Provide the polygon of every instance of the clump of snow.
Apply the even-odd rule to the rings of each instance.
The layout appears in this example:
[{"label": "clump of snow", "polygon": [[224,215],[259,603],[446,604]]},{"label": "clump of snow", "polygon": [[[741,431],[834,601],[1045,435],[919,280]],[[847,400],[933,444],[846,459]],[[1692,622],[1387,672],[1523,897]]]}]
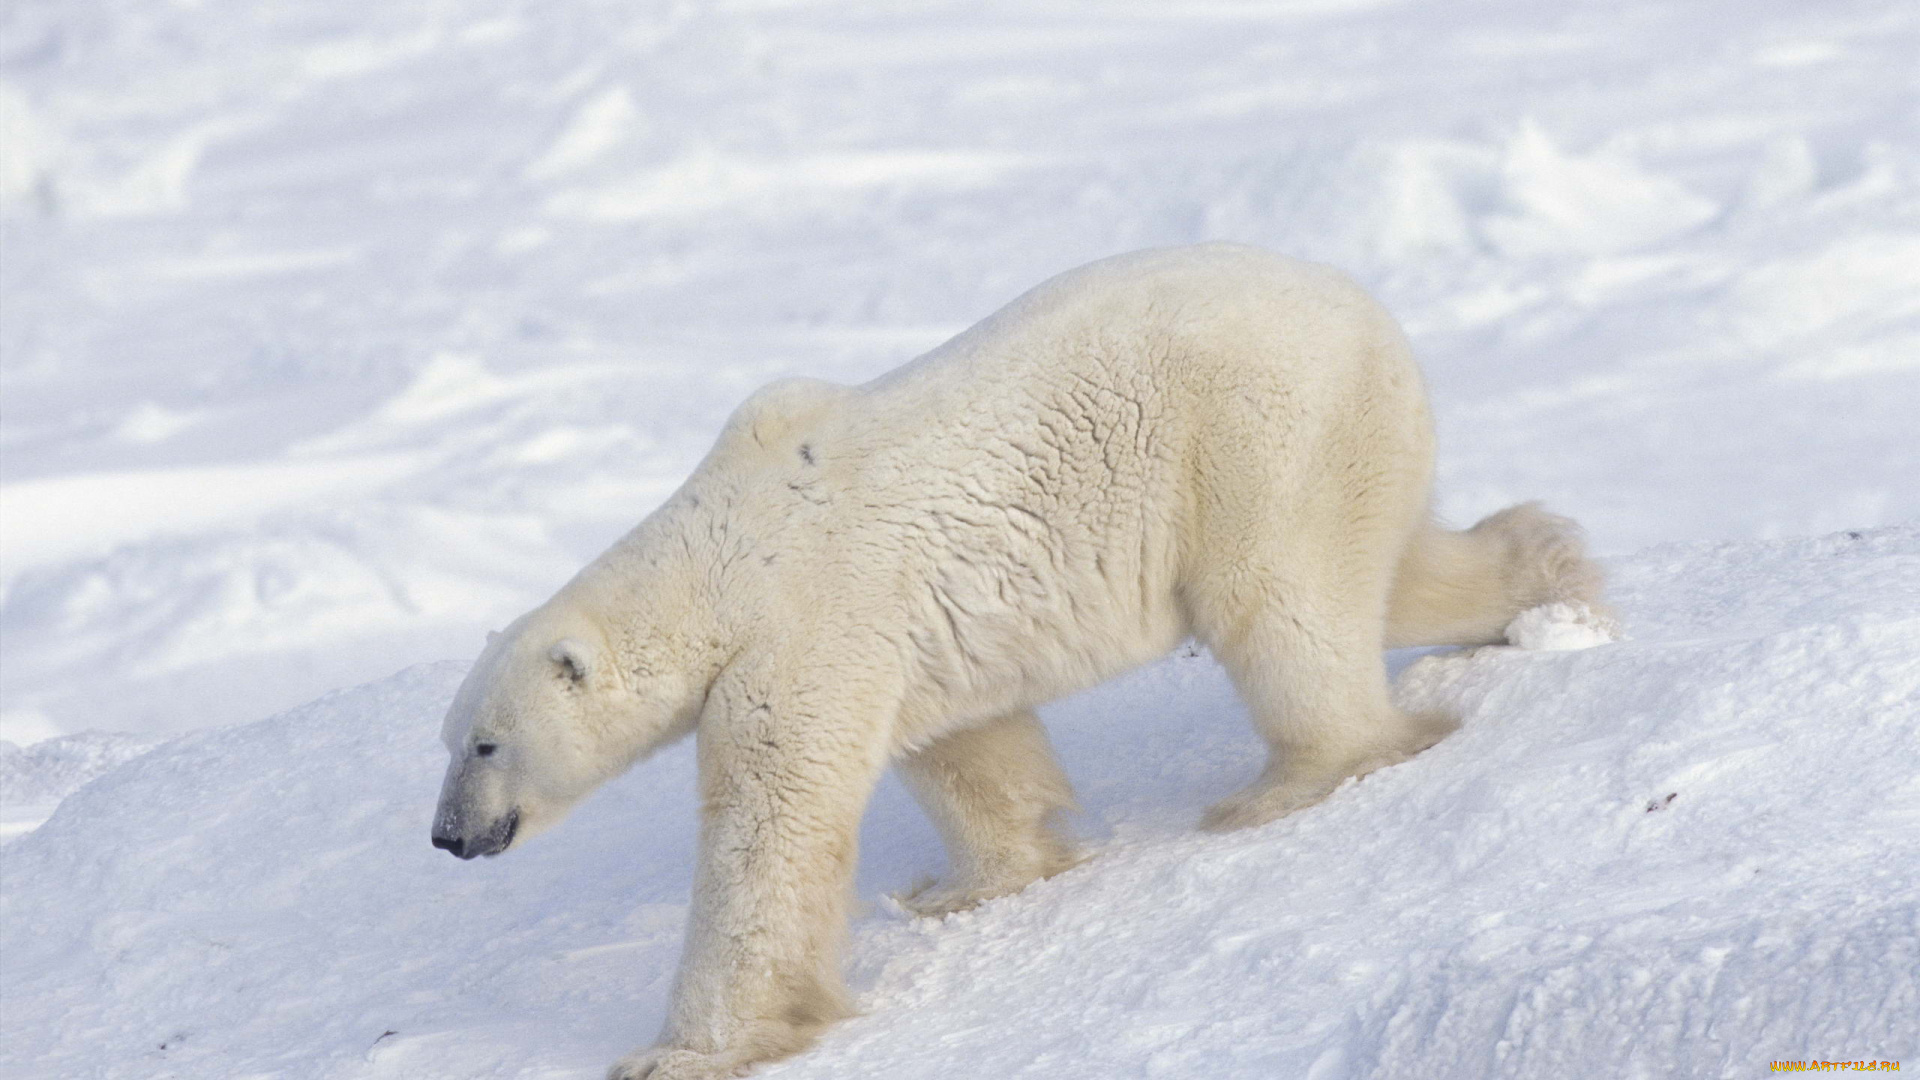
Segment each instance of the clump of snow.
[{"label": "clump of snow", "polygon": [[1511,645],[1526,649],[1566,651],[1590,648],[1620,640],[1620,630],[1615,620],[1595,612],[1585,603],[1555,602],[1526,610],[1516,617],[1505,630],[1505,637]]},{"label": "clump of snow", "polygon": [[[943,921],[909,919],[883,898],[940,866],[932,832],[894,783],[882,787],[864,828],[859,889],[873,909],[855,925],[849,966],[861,1013],[769,1077],[1440,1077],[1749,1076],[1779,1057],[1920,1057],[1920,749],[1920,527],[1804,541],[1664,546],[1610,565],[1635,640],[1568,652],[1501,648],[1427,655],[1405,670],[1397,691],[1406,706],[1454,711],[1463,728],[1434,748],[1270,826],[1222,837],[1193,831],[1201,808],[1257,774],[1263,755],[1217,665],[1188,651],[1043,712],[1081,794],[1094,858],[1057,878]],[[416,668],[255,724],[182,736],[74,792],[43,827],[7,846],[0,914],[0,1074],[222,1080],[273,1074],[450,1080],[478,1075],[598,1078],[607,1063],[657,1030],[676,965],[692,867],[695,798],[691,746],[680,745],[607,787],[559,827],[501,858],[464,864],[429,848],[428,830],[444,758],[437,725],[465,665]]]}]

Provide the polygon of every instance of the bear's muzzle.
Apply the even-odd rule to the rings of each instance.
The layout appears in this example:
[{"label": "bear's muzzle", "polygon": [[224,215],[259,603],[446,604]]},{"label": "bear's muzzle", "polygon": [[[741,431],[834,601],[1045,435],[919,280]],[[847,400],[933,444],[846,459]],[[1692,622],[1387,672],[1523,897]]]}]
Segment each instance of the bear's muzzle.
[{"label": "bear's muzzle", "polygon": [[431,842],[435,848],[443,849],[464,860],[482,856],[494,856],[509,847],[516,835],[521,813],[517,808],[498,820],[481,835],[470,838],[457,835],[460,829],[436,824]]}]

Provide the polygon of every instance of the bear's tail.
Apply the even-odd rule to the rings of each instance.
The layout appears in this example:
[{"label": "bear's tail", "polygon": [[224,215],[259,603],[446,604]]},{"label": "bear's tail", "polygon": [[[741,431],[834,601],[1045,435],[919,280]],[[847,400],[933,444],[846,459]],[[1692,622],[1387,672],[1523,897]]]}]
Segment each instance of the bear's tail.
[{"label": "bear's tail", "polygon": [[1504,642],[1506,628],[1519,613],[1544,604],[1584,605],[1600,618],[1610,618],[1603,601],[1604,573],[1586,554],[1581,530],[1573,520],[1544,511],[1537,503],[1525,503],[1497,512],[1464,531],[1452,531],[1430,522],[1422,526],[1400,562],[1389,606],[1386,635],[1388,648],[1442,645],[1480,645]]}]

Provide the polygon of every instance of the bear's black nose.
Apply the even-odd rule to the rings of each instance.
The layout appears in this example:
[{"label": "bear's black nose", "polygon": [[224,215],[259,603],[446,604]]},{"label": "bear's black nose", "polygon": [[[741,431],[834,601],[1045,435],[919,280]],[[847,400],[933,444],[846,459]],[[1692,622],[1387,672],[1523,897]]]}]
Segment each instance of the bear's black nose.
[{"label": "bear's black nose", "polygon": [[461,838],[448,837],[435,834],[432,838],[432,845],[436,848],[445,849],[455,856],[462,858],[466,857],[463,852],[464,842]]}]

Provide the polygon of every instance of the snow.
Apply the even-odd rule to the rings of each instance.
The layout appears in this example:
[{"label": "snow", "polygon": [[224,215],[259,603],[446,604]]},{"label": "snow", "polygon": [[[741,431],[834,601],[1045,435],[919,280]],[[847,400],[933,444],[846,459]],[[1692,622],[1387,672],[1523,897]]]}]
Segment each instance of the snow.
[{"label": "snow", "polygon": [[852,973],[866,1011],[778,1076],[1747,1076],[1775,1058],[1915,1058],[1920,692],[1920,115],[1914,111],[1920,8],[1895,0],[1820,3],[1298,0],[904,5],[865,0],[237,4],[221,0],[16,0],[0,30],[0,796],[0,1071],[11,1077],[589,1076],[652,1033],[673,970],[692,852],[687,750],[649,762],[524,853],[463,865],[426,846],[441,708],[484,633],[538,602],[675,487],[746,392],[784,374],[862,381],[932,346],[1051,273],[1132,247],[1230,238],[1341,264],[1401,316],[1427,371],[1441,433],[1440,510],[1457,522],[1532,497],[1581,520],[1613,569],[1620,627],[1575,610],[1527,612],[1507,649],[1397,657],[1403,696],[1465,711],[1461,734],[1297,817],[1240,837],[1193,835],[1194,816],[1254,769],[1256,747],[1212,662],[1183,655],[1049,710],[1099,857],[1063,877],[944,923],[913,922],[882,896],[939,867],[931,831],[891,785],[870,814]]},{"label": "snow", "polygon": [[[1083,798],[1093,859],[1023,893],[941,921],[911,919],[885,896],[940,868],[930,829],[895,785],[883,790],[866,823],[851,973],[863,1013],[772,1074],[784,1077],[1746,1076],[1781,1056],[1913,1058],[1920,1036],[1920,797],[1911,744],[1920,684],[1920,527],[1802,540],[1664,546],[1613,564],[1633,641],[1562,652],[1500,647],[1405,657],[1399,690],[1410,706],[1457,709],[1464,729],[1417,759],[1350,784],[1321,805],[1259,830],[1217,837],[1191,830],[1199,809],[1257,771],[1260,749],[1216,664],[1186,653],[1044,711]],[[656,1028],[677,957],[692,858],[692,755],[683,744],[613,783],[556,830],[502,859],[459,864],[426,844],[444,754],[435,733],[464,665],[424,665],[272,718],[171,740],[70,795],[47,823],[4,849],[8,881],[0,951],[8,956],[2,1062],[9,1075],[161,1078],[302,1075],[347,1077],[590,1076]]]},{"label": "snow", "polygon": [[97,777],[150,750],[163,740],[153,737],[119,733],[93,732],[41,740],[27,747],[0,740],[0,841],[28,831],[42,823],[65,797]]},{"label": "snow", "polygon": [[1617,620],[1608,615],[1596,612],[1584,604],[1553,603],[1525,610],[1506,627],[1504,634],[1507,643],[1523,649],[1568,651],[1594,647],[1619,640],[1620,630]]}]

